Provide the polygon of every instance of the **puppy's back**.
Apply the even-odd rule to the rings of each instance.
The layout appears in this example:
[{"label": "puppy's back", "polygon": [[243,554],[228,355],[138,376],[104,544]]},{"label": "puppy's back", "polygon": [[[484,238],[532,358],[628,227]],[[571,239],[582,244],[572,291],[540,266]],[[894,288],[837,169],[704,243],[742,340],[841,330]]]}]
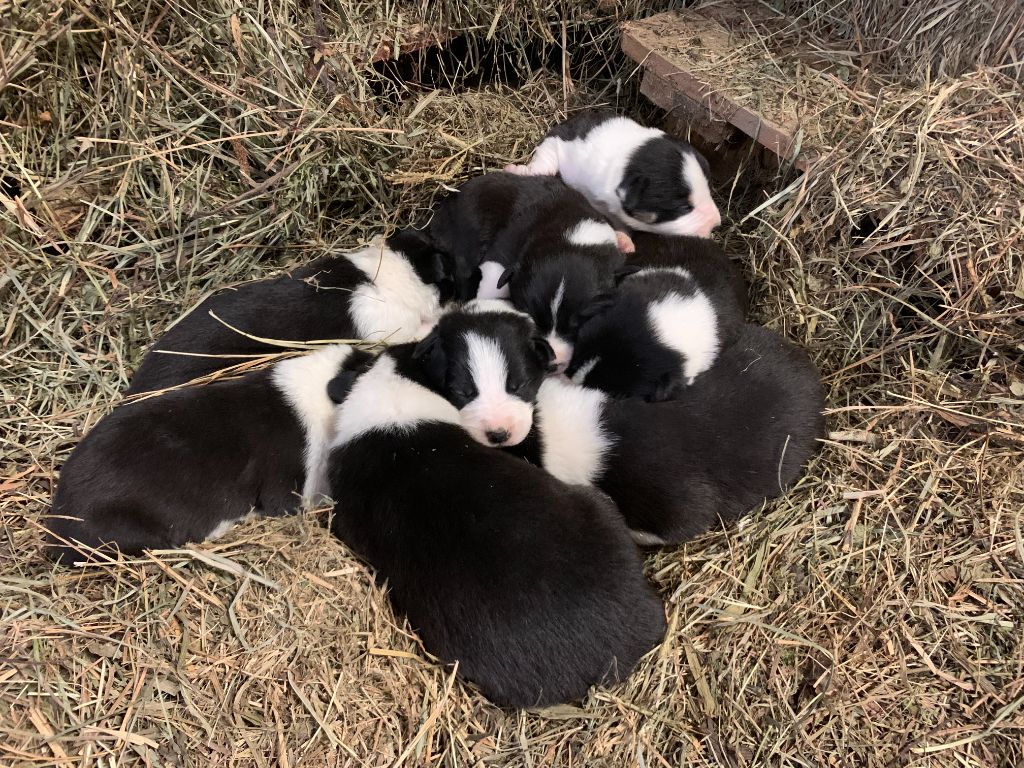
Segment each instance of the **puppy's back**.
[{"label": "puppy's back", "polygon": [[734,520],[765,500],[780,495],[798,478],[803,467],[818,448],[818,440],[824,435],[824,400],[819,375],[805,352],[770,330],[747,324],[736,341],[721,353],[717,361],[674,401],[662,403],[608,402],[605,408],[607,430],[617,438],[599,485],[616,500],[631,529],[649,532],[666,543],[676,543],[708,530],[720,520]]},{"label": "puppy's back", "polygon": [[[280,351],[279,347],[269,345],[248,336],[290,341],[332,338],[346,339],[355,336],[355,327],[347,311],[352,289],[367,281],[367,276],[344,256],[326,256],[284,275],[220,290],[203,301],[162,336],[145,355],[126,392],[130,395],[176,386],[245,361],[242,357],[216,357],[220,355],[263,355]],[[244,332],[247,336],[228,328],[226,323]],[[193,355],[171,354],[167,352],[198,353]]]},{"label": "puppy's back", "polygon": [[515,457],[477,445],[455,425],[432,424],[404,433],[371,432],[334,451],[331,463],[332,490],[341,503],[332,524],[334,532],[370,562],[390,587],[392,599],[420,634],[427,649],[445,661],[458,662],[460,671],[498,705],[518,707],[537,706],[581,698],[591,685],[619,680],[658,642],[666,627],[660,600],[642,574],[642,562],[612,502],[593,489],[565,485]]},{"label": "puppy's back", "polygon": [[146,400],[119,405],[87,433],[62,467],[47,528],[54,534],[52,556],[70,561],[82,553],[72,547],[61,547],[60,540],[78,540],[90,548],[115,543],[122,553],[135,554],[146,548],[166,548],[204,539],[222,522],[236,520],[253,511],[264,514],[282,514],[296,508],[303,479],[304,434],[281,394],[270,384],[268,371],[258,371],[238,380],[168,392]]}]

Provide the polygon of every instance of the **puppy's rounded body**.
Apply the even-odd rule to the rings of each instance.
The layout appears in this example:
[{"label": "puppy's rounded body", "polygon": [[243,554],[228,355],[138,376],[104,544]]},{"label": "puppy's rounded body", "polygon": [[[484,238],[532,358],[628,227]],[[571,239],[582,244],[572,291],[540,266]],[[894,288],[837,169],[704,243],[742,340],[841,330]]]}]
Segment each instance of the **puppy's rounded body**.
[{"label": "puppy's rounded body", "polygon": [[712,364],[721,349],[729,345],[742,329],[746,307],[746,291],[741,274],[718,247],[709,240],[692,237],[666,237],[641,233],[636,237],[637,249],[615,291],[593,306],[584,319],[567,373],[575,382],[604,391],[616,397],[639,397],[649,401],[671,400]]},{"label": "puppy's rounded body", "polygon": [[620,680],[662,636],[666,625],[660,600],[643,575],[639,555],[612,503],[595,489],[566,485],[517,457],[479,445],[459,425],[458,412],[441,397],[398,372],[415,366],[411,348],[391,349],[357,380],[338,411],[337,443],[329,461],[332,494],[340,500],[331,529],[374,567],[379,580],[388,584],[392,601],[419,634],[428,650],[446,662],[458,662],[460,675],[477,684],[494,703],[510,707],[540,706],[582,698],[590,686]]},{"label": "puppy's rounded body", "polygon": [[88,548],[115,547],[127,555],[146,549],[172,548],[220,534],[248,514],[283,515],[298,508],[303,498],[312,499],[323,494],[326,453],[333,430],[333,405],[325,389],[349,358],[350,348],[337,345],[231,380],[175,390],[117,407],[84,436],[62,468],[48,523],[55,545],[52,555],[66,561],[89,558],[87,552],[75,546],[76,541]]},{"label": "puppy's rounded body", "polygon": [[550,379],[545,381],[538,396],[534,430],[518,450],[567,482],[594,484],[614,500],[638,542],[644,544],[675,544],[706,531],[719,520],[735,520],[768,498],[780,495],[798,478],[803,466],[816,451],[824,430],[822,389],[817,371],[805,353],[778,335],[759,326],[746,325],[734,343],[722,351],[715,363],[674,401],[659,403],[613,399],[597,391]]},{"label": "puppy's rounded body", "polygon": [[524,175],[559,175],[569,185],[583,193],[594,206],[628,228],[668,235],[695,235],[705,237],[721,222],[721,216],[711,197],[705,159],[688,144],[670,138],[662,131],[642,126],[631,119],[608,112],[592,109],[552,128],[537,148],[527,166],[507,166],[506,171]]},{"label": "puppy's rounded body", "polygon": [[349,253],[324,257],[280,277],[246,283],[214,293],[177,322],[147,351],[126,392],[134,394],[180,385],[260,355],[278,353],[281,348],[257,340],[304,341],[332,339],[384,339],[397,343],[421,338],[438,318],[441,300],[450,292],[445,259],[413,231],[404,231]]},{"label": "puppy's rounded body", "polygon": [[474,276],[460,291],[468,294],[475,279],[476,298],[509,298],[516,307],[531,315],[555,352],[555,369],[561,371],[568,365],[578,322],[577,318],[599,292],[612,287],[615,270],[624,262],[614,228],[577,192],[556,179],[497,173],[470,180],[440,206],[431,229],[437,248],[451,252],[460,274]]}]

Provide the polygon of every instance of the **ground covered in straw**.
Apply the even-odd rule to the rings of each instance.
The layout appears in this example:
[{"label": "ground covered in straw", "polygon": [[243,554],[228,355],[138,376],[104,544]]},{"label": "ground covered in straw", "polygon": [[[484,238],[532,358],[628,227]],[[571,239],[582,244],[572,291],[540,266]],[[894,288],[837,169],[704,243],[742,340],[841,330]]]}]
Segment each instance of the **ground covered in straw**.
[{"label": "ground covered in straw", "polygon": [[[825,154],[807,176],[767,175],[753,155],[717,187],[728,224],[719,237],[746,271],[757,318],[809,347],[827,382],[830,436],[797,489],[752,515],[744,529],[721,530],[649,558],[649,571],[666,600],[670,629],[666,640],[623,686],[595,692],[581,704],[538,713],[502,713],[427,658],[413,635],[396,620],[369,572],[323,530],[325,513],[244,524],[215,544],[87,569],[53,569],[42,556],[40,523],[62,464],[78,438],[113,406],[145,348],[172,320],[215,287],[273,273],[422,214],[445,185],[524,156],[548,124],[579,104],[608,103],[653,118],[637,97],[635,73],[614,57],[617,22],[636,15],[640,3],[578,3],[559,14],[558,3],[360,2],[41,2],[0,5],[0,756],[2,765],[699,766],[1012,766],[1024,761],[1024,481],[1022,477],[1024,89],[1004,71],[945,70],[934,80],[833,79],[821,113]],[[419,36],[453,32],[458,56],[370,64]],[[951,21],[939,19],[924,43],[950,40]],[[815,23],[830,30],[850,20],[838,12]]]}]

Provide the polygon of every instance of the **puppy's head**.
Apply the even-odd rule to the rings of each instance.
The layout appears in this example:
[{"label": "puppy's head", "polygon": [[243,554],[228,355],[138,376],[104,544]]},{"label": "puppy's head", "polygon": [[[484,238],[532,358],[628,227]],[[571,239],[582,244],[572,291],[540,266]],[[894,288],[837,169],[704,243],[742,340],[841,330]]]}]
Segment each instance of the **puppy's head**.
[{"label": "puppy's head", "polygon": [[439,302],[443,304],[455,298],[458,286],[453,261],[450,255],[436,247],[426,233],[412,227],[408,227],[397,231],[386,239],[386,246],[396,252],[403,254],[412,267],[419,279],[426,285],[433,285],[437,289]]},{"label": "puppy's head", "polygon": [[537,333],[547,341],[553,352],[551,373],[563,373],[572,358],[581,312],[590,306],[596,296],[611,285],[613,273],[585,253],[569,252],[533,263],[517,272],[507,273],[513,304],[531,317],[536,325]]},{"label": "puppy's head", "polygon": [[430,335],[417,345],[413,355],[428,385],[452,403],[459,411],[462,424],[475,440],[487,446],[512,446],[521,442],[532,428],[534,404],[539,387],[552,361],[553,353],[546,340],[538,335],[530,318],[500,302],[472,302],[464,308],[445,314]]},{"label": "puppy's head", "polygon": [[720,213],[712,198],[707,178],[708,168],[706,160],[689,145],[664,137],[652,138],[636,149],[626,166],[621,183],[616,190],[623,220],[634,229],[664,234],[708,236],[721,221]]}]

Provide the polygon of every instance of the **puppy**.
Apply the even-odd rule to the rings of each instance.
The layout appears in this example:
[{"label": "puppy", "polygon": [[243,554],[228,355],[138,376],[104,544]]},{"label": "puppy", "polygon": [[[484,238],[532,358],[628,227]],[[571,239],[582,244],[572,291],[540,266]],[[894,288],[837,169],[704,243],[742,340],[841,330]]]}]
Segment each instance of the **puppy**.
[{"label": "puppy", "polygon": [[446,257],[430,245],[426,236],[407,229],[354,252],[324,257],[281,277],[252,282],[214,293],[169,329],[145,355],[126,392],[130,395],[179,385],[254,357],[281,351],[277,348],[231,330],[224,322],[252,336],[287,341],[306,341],[332,339],[381,339],[397,343],[422,338],[436,320],[442,303],[454,293]]},{"label": "puppy", "polygon": [[494,300],[478,300],[443,315],[432,332],[414,348],[411,357],[416,364],[403,374],[442,395],[458,411],[460,424],[477,441],[486,446],[514,446],[524,439],[532,427],[534,402],[541,382],[551,366],[554,355],[548,342],[539,335],[529,316],[515,310],[506,302]]},{"label": "puppy", "polygon": [[567,375],[579,384],[599,389],[617,397],[640,397],[649,401],[672,399],[713,363],[720,349],[731,344],[743,327],[746,305],[746,290],[740,272],[711,240],[691,237],[664,237],[641,232],[636,239],[637,251],[627,267],[621,271],[618,289],[586,310]]},{"label": "puppy", "polygon": [[[328,467],[332,495],[342,500],[335,509],[331,530],[375,569],[378,582],[387,584],[394,608],[406,616],[428,650],[445,662],[458,662],[458,672],[500,707],[537,707],[578,699],[593,685],[611,684],[627,676],[640,657],[658,643],[666,630],[662,603],[644,576],[638,552],[611,501],[594,489],[564,484],[511,454],[482,447],[465,432],[458,408],[420,381],[433,381],[429,365],[411,344],[392,347],[352,383],[349,375],[336,389],[347,394],[337,411],[336,436]],[[463,331],[441,319],[439,346],[448,349],[463,344]],[[505,342],[481,323],[473,333],[498,347]]]},{"label": "puppy", "polygon": [[449,249],[459,275],[474,274],[477,298],[510,298],[515,306],[531,315],[555,352],[554,372],[563,372],[569,363],[579,315],[599,293],[612,288],[615,270],[624,262],[614,228],[579,194],[554,178],[520,178],[507,174],[493,174],[468,181],[457,194],[444,202],[435,216],[431,232],[438,249]]},{"label": "puppy", "polygon": [[715,363],[674,401],[661,403],[612,399],[600,392],[552,378],[545,381],[538,396],[535,430],[516,450],[567,483],[596,485],[615,501],[638,543],[645,545],[675,545],[710,529],[718,520],[733,521],[769,498],[780,495],[796,480],[824,433],[822,388],[816,369],[805,353],[772,331],[747,324],[734,343],[722,351]]},{"label": "puppy", "polygon": [[711,196],[707,179],[708,167],[705,159],[688,144],[670,138],[660,130],[644,127],[629,118],[599,111],[587,111],[552,128],[537,148],[528,165],[508,165],[505,171],[523,175],[559,175],[569,185],[583,193],[595,207],[630,229],[664,234],[708,236],[721,221],[721,216]]},{"label": "puppy", "polygon": [[89,558],[80,546],[115,549],[130,555],[145,549],[169,548],[222,535],[237,521],[251,514],[278,516],[294,511],[303,499],[314,501],[325,493],[325,462],[334,427],[333,406],[326,387],[349,364],[364,363],[369,355],[342,345],[332,345],[235,379],[170,391],[139,402],[119,405],[82,439],[62,468],[48,523],[54,545],[53,557],[67,561]]}]

